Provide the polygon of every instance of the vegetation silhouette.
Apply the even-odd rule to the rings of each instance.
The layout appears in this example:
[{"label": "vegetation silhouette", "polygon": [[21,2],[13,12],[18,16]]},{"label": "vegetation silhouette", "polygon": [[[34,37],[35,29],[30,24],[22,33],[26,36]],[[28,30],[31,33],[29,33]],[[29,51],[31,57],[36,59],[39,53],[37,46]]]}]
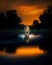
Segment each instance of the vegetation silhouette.
[{"label": "vegetation silhouette", "polygon": [[44,10],[43,14],[40,15],[39,18],[41,22],[42,23],[38,23],[38,20],[34,20],[32,25],[31,28],[34,29],[32,28],[36,29],[40,28],[38,29],[52,29],[52,6],[50,6],[52,5],[48,6],[46,10]]},{"label": "vegetation silhouette", "polygon": [[15,10],[11,10],[4,12],[0,12],[0,28],[16,28],[18,24],[22,21],[21,16],[20,18],[17,14],[17,11]]},{"label": "vegetation silhouette", "polygon": [[39,27],[39,22],[38,24],[39,21],[38,20],[34,20],[32,25],[31,28],[34,29],[38,29]]},{"label": "vegetation silhouette", "polygon": [[40,43],[40,48],[44,49],[51,53],[52,53],[52,6],[48,6],[48,8],[44,11],[42,15],[40,15],[40,18],[39,16],[41,23],[41,28],[44,29],[48,30],[46,36],[44,33],[44,36],[43,34],[44,38],[43,37]]},{"label": "vegetation silhouette", "polygon": [[[4,40],[13,40],[17,38],[17,34],[16,31],[17,33],[17,28],[18,28],[22,20],[21,17],[19,17],[16,10],[11,10],[4,12],[0,12],[0,41],[4,41],[2,42],[4,43],[0,42],[0,50],[2,50],[6,47],[7,50],[5,50],[9,52],[12,51],[10,52],[14,51],[14,49],[16,45],[14,44],[15,45],[11,44],[8,44],[8,41],[6,44]],[[9,50],[8,51],[8,49],[9,49]]]},{"label": "vegetation silhouette", "polygon": [[[30,28],[36,30],[36,29],[39,30],[37,29],[41,30],[46,30],[46,33],[42,34],[43,36],[43,37],[38,44],[41,49],[47,50],[47,51],[52,53],[51,50],[52,52],[52,43],[51,45],[52,41],[52,5],[48,6],[46,10],[44,10],[43,14],[40,15],[39,18],[41,22],[39,25],[38,20],[34,20],[32,26],[30,26]],[[43,32],[44,31],[42,31],[42,32]]]},{"label": "vegetation silhouette", "polygon": [[41,27],[44,28],[50,28],[51,30],[52,26],[52,6],[48,6],[48,7],[44,12],[42,15],[41,14],[39,18],[41,22]]}]

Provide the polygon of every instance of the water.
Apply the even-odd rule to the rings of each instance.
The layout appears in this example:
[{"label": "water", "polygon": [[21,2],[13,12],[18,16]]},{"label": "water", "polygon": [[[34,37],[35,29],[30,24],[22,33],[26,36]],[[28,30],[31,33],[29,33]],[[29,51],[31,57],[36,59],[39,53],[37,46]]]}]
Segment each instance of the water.
[{"label": "water", "polygon": [[[49,54],[38,55],[38,56],[30,56],[30,57],[28,57],[26,56],[26,57],[10,56],[13,55],[13,54],[10,53],[11,55],[9,56],[9,54],[7,53],[7,55],[4,53],[6,55],[2,56],[2,54],[0,55],[0,65],[30,65],[31,64],[31,65],[45,65],[45,64],[47,65],[48,64],[48,65],[52,65],[51,59],[52,60],[52,57],[50,53]],[[11,48],[9,52],[12,51],[11,49],[15,49],[16,50],[16,55],[19,52],[19,46],[21,48],[23,46],[23,47],[26,46],[26,47],[29,46],[29,47],[31,46],[33,47],[39,45],[39,44],[42,38],[43,38],[43,35],[39,34],[38,35],[31,34],[29,35],[29,43],[27,44],[26,41],[25,41],[26,39],[25,39],[25,35],[24,34],[20,34],[17,36],[17,39],[14,39],[14,40],[4,40],[4,41],[0,41],[0,43],[4,44],[5,45],[6,44],[5,48],[6,47],[6,49],[5,50],[7,50],[8,49],[9,50],[9,48]],[[33,53],[35,50],[32,51]],[[20,49],[23,50],[23,49]],[[22,51],[21,52],[22,53]],[[18,49],[18,50],[17,50]],[[26,49],[25,50],[26,50]],[[36,50],[37,51],[37,50]],[[6,51],[5,52],[6,52]],[[8,51],[7,51],[8,52]],[[29,53],[29,52],[28,52]],[[14,54],[15,54],[15,53]]]}]

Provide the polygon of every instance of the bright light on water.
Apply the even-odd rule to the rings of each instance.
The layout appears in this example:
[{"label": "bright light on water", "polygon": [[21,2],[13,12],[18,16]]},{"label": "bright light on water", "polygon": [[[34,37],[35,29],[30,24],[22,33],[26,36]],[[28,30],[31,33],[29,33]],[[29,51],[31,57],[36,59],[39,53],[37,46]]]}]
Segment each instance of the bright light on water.
[{"label": "bright light on water", "polygon": [[[40,35],[36,35],[30,34],[29,37],[29,39],[33,39],[34,37],[34,39],[39,38],[42,36]],[[25,38],[25,35],[24,34],[20,34],[19,37],[23,39]]]},{"label": "bright light on water", "polygon": [[40,37],[40,35],[36,35],[30,34],[32,35],[29,35],[30,40],[31,39]]},{"label": "bright light on water", "polygon": [[24,38],[26,36],[24,34],[20,34],[19,37]]}]

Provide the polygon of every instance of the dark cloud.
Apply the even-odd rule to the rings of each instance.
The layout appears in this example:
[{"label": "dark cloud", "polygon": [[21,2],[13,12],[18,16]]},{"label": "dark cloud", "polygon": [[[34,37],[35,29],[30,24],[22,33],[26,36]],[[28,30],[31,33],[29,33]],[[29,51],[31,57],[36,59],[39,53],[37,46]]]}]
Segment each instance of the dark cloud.
[{"label": "dark cloud", "polygon": [[[17,4],[24,5],[30,5],[28,6],[32,5],[30,6],[35,5],[38,4],[36,5],[40,4],[38,5],[50,4],[52,1],[52,0],[16,0]],[[15,0],[13,0],[13,1],[14,1]]]},{"label": "dark cloud", "polygon": [[12,9],[14,5],[15,6],[34,6],[38,5],[39,7],[43,7],[49,5],[51,2],[52,4],[52,0],[0,0],[0,10]]},{"label": "dark cloud", "polygon": [[3,2],[14,3],[12,2],[17,3],[17,5],[32,5],[39,4],[50,3],[52,2],[52,0],[0,0],[0,2],[1,2],[5,1]]}]

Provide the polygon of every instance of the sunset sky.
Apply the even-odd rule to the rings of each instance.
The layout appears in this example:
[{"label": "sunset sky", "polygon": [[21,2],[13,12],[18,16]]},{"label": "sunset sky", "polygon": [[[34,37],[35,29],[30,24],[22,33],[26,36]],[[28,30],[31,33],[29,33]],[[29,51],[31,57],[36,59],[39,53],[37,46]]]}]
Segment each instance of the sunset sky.
[{"label": "sunset sky", "polygon": [[[39,20],[39,18],[40,14],[44,13],[43,12],[46,8],[46,7],[52,3],[51,0],[0,0],[0,11],[4,11],[13,9],[17,10],[17,13],[20,17],[21,15],[22,21],[21,23],[27,25],[31,25],[34,19],[35,20]],[[39,22],[40,22],[41,21],[39,21]]]}]

